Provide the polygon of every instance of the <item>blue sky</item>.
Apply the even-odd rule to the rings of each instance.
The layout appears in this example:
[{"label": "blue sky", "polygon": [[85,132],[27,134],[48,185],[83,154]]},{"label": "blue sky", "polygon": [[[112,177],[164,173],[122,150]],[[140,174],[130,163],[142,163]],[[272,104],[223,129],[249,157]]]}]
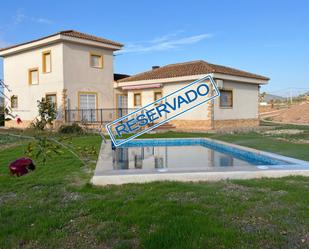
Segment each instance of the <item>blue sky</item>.
[{"label": "blue sky", "polygon": [[[309,1],[244,0],[224,1],[101,1],[44,1],[14,1],[1,2],[0,29],[0,47],[30,40],[62,30],[73,29],[118,41],[126,45],[125,49],[115,57],[115,72],[132,74],[150,69],[152,65],[162,65],[179,62],[202,59],[210,62],[233,67],[268,76],[271,78],[270,84],[261,89],[276,93],[284,92],[286,88],[292,88],[296,91],[309,90],[309,17],[308,13]],[[0,77],[2,79],[2,64],[1,62]]]}]

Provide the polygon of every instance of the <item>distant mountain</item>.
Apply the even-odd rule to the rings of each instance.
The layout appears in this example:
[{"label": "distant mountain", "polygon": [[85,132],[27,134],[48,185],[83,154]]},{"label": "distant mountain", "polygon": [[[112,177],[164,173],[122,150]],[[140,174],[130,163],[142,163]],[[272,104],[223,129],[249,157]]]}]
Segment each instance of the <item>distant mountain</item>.
[{"label": "distant mountain", "polygon": [[309,91],[308,91],[304,93],[299,95],[298,97],[300,97],[309,96]]},{"label": "distant mountain", "polygon": [[264,97],[264,102],[270,102],[271,100],[276,101],[282,101],[286,100],[286,98],[281,96],[269,94],[266,94]]}]

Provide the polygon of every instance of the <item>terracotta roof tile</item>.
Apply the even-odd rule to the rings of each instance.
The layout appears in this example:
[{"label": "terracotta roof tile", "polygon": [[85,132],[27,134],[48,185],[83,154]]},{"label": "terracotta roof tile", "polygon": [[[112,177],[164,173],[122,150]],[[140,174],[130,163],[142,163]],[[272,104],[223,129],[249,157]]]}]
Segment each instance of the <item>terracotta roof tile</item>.
[{"label": "terracotta roof tile", "polygon": [[237,76],[252,78],[264,80],[270,80],[267,77],[236,69],[219,65],[213,64],[200,60],[198,61],[193,61],[181,63],[171,64],[161,67],[148,71],[125,78],[118,81],[119,82],[124,82],[146,80],[150,80],[177,77],[195,75],[214,73],[219,73]]},{"label": "terracotta roof tile", "polygon": [[71,30],[64,30],[66,31],[61,31],[56,33],[33,40],[26,42],[18,44],[3,48],[0,49],[0,51],[2,51],[13,48],[23,45],[29,44],[35,42],[48,38],[58,35],[62,35],[88,40],[99,42],[111,45],[119,46],[122,47],[123,45],[123,44],[110,40],[103,38],[94,36],[89,34],[83,33],[77,31]]},{"label": "terracotta roof tile", "polygon": [[103,38],[80,32],[72,30],[66,30],[68,31],[63,31],[59,32],[60,34],[77,38],[89,40],[100,42],[112,45],[119,46],[123,46],[123,44],[110,40]]}]

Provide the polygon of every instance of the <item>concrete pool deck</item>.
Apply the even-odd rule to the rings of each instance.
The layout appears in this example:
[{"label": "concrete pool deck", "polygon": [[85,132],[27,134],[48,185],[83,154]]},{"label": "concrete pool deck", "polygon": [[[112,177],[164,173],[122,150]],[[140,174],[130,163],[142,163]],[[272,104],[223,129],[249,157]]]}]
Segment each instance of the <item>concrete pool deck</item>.
[{"label": "concrete pool deck", "polygon": [[[266,177],[273,178],[295,175],[309,176],[309,162],[296,159],[268,152],[253,149],[233,144],[207,138],[196,138],[197,139],[202,139],[209,142],[212,142],[245,151],[250,152],[286,162],[286,164],[278,165],[268,165],[246,166],[221,167],[185,168],[180,170],[178,169],[127,169],[117,170],[113,169],[113,160],[111,152],[110,154],[111,141],[107,139],[107,143],[102,142],[99,156],[94,175],[91,180],[92,184],[97,185],[117,185],[131,183],[143,183],[155,181],[177,181],[188,182],[211,181],[216,181],[228,179],[249,179]],[[171,139],[155,139],[158,140],[176,140],[173,138]],[[135,139],[142,141],[154,139]],[[182,138],[179,140],[193,139],[193,138]]]}]

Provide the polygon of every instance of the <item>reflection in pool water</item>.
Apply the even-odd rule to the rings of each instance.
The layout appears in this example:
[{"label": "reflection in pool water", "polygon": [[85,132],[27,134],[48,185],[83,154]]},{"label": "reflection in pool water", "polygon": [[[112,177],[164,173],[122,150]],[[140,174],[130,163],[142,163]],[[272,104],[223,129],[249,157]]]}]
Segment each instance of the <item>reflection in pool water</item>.
[{"label": "reflection in pool water", "polygon": [[225,154],[203,146],[198,145],[194,146],[162,146],[126,147],[119,147],[113,152],[113,169],[167,169],[165,168],[174,169],[182,169],[190,167],[199,168],[229,167],[238,166],[263,165],[262,162],[253,161],[240,159],[228,154]]}]

